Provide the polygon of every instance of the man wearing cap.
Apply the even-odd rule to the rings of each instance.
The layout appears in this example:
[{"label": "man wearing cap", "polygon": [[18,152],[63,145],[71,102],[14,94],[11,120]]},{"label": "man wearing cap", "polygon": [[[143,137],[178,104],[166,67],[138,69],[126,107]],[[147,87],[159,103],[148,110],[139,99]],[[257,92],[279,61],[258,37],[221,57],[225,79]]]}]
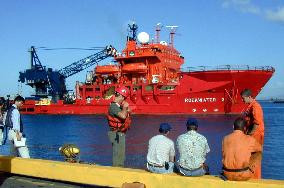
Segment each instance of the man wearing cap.
[{"label": "man wearing cap", "polygon": [[165,174],[166,173],[172,173],[174,168],[175,152],[174,143],[168,136],[171,129],[171,128],[170,124],[166,123],[162,123],[161,125],[160,123],[159,133],[161,133],[153,137],[149,140],[147,159],[147,168],[150,172],[157,173]]},{"label": "man wearing cap", "polygon": [[210,149],[206,138],[202,135],[198,133],[197,134],[198,122],[195,118],[189,118],[186,123],[187,129],[188,132],[179,136],[177,139],[177,146],[180,156],[179,160],[177,164],[177,168],[178,168],[180,173],[186,176],[201,176],[205,174],[209,174],[209,170],[207,165],[205,163],[207,153],[209,153]]},{"label": "man wearing cap", "polygon": [[107,117],[110,130],[109,129],[108,135],[109,139],[112,144],[113,156],[112,158],[113,162],[113,166],[119,166],[123,167],[124,166],[125,156],[125,135],[130,126],[131,121],[130,117],[130,113],[129,104],[124,100],[128,97],[129,93],[129,88],[123,86],[118,88],[115,91],[115,97],[113,102],[111,103],[109,108]]}]

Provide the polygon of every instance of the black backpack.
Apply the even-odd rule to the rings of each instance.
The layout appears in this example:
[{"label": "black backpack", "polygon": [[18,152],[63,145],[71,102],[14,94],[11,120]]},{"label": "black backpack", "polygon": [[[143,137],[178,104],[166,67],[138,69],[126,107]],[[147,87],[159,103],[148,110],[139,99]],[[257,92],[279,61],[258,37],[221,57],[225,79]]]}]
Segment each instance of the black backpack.
[{"label": "black backpack", "polygon": [[16,107],[12,106],[8,109],[6,116],[5,122],[5,126],[9,128],[13,128],[12,117],[12,113],[15,108]]}]

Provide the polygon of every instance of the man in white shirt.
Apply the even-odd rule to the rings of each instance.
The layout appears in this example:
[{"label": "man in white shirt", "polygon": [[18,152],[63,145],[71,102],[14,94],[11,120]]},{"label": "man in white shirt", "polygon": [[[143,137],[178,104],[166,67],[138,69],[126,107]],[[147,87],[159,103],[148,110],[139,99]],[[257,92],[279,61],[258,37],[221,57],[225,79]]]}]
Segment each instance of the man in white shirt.
[{"label": "man in white shirt", "polygon": [[167,123],[161,123],[160,126],[159,130],[160,134],[153,137],[149,140],[147,159],[147,168],[150,172],[157,173],[165,174],[166,173],[172,173],[174,168],[175,154],[174,142],[170,139],[169,140],[168,135],[171,129],[171,126]]},{"label": "man in white shirt", "polygon": [[12,147],[11,150],[14,151],[16,150],[18,152],[17,155],[23,158],[30,158],[29,151],[26,145],[27,144],[21,144],[21,146],[17,146],[16,142],[22,141],[25,140],[23,133],[23,126],[19,110],[22,105],[23,105],[25,101],[23,97],[19,96],[17,96],[14,100],[14,104],[8,109],[6,118],[5,123],[5,127],[6,125],[9,129],[8,138],[11,142],[12,143]]},{"label": "man in white shirt", "polygon": [[209,174],[209,170],[207,165],[205,163],[207,153],[209,153],[210,149],[208,145],[207,140],[204,136],[198,133],[197,134],[198,122],[195,118],[189,118],[186,123],[187,129],[188,132],[179,136],[177,139],[177,147],[180,154],[180,156],[177,167],[178,168],[180,173],[186,176],[201,176],[205,174]]}]

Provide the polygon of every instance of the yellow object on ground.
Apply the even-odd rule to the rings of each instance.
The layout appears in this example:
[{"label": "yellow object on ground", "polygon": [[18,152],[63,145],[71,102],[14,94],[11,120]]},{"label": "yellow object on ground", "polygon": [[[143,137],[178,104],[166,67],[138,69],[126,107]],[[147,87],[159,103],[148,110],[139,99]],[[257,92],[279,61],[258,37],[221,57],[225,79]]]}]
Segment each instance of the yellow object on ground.
[{"label": "yellow object on ground", "polygon": [[80,151],[80,150],[76,145],[72,144],[64,144],[63,146],[59,148],[60,153],[64,156],[65,160],[65,161],[70,162],[78,162],[79,159],[78,158]]},{"label": "yellow object on ground", "polygon": [[249,188],[253,187],[262,188],[284,188],[284,181],[278,180],[253,180],[241,182],[228,181],[224,181],[217,177],[212,176],[192,177],[186,177],[176,174],[169,174],[167,175],[150,173],[144,170],[114,167],[101,166],[84,164],[53,161],[36,159],[26,159],[14,157],[0,156],[0,171],[17,174],[41,178],[45,178],[53,180],[58,180],[78,183],[96,185],[100,186],[119,187],[125,182],[140,182],[145,184],[147,188],[183,188],[187,187],[202,188]]}]

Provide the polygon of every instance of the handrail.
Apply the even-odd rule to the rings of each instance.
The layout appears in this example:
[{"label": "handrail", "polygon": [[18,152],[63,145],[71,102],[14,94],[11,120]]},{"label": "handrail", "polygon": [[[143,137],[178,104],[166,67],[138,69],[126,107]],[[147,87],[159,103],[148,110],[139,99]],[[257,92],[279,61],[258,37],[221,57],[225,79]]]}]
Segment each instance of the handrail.
[{"label": "handrail", "polygon": [[205,66],[189,67],[181,68],[181,72],[192,72],[209,71],[225,71],[223,70],[232,71],[244,71],[248,70],[257,71],[270,71],[274,72],[275,70],[275,68],[271,66],[258,66],[240,65],[221,65],[217,66]]}]

